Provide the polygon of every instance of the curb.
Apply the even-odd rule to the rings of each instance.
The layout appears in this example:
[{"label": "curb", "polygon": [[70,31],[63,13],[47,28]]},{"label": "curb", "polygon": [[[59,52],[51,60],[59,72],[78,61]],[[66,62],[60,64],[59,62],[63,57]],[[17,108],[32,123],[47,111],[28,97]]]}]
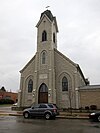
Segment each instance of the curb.
[{"label": "curb", "polygon": [[56,118],[67,119],[82,119],[86,120],[90,118],[89,117],[85,117],[77,116],[76,117],[72,116],[62,116],[58,115],[60,116],[56,116]]}]

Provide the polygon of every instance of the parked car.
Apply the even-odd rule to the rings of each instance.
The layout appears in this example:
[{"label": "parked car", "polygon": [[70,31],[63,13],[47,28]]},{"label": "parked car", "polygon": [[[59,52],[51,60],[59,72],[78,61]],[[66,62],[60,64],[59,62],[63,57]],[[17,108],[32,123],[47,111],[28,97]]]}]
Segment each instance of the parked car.
[{"label": "parked car", "polygon": [[98,121],[100,122],[100,111],[96,112],[94,112],[89,114],[89,117],[91,120]]},{"label": "parked car", "polygon": [[13,106],[17,106],[18,104],[19,103],[14,103]]},{"label": "parked car", "polygon": [[32,108],[28,108],[23,111],[23,114],[24,118],[37,117],[43,117],[48,120],[48,119],[53,118],[54,118],[59,114],[58,110],[55,105],[50,103],[51,104],[47,103],[42,103],[32,106],[30,107]]}]

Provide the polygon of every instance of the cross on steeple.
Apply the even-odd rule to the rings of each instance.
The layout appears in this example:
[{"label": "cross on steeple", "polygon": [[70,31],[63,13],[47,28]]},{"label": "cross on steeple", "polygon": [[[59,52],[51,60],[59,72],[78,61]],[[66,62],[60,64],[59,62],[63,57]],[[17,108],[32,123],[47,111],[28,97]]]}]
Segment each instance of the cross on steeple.
[{"label": "cross on steeple", "polygon": [[44,8],[48,8],[47,9],[51,6],[47,6]]}]

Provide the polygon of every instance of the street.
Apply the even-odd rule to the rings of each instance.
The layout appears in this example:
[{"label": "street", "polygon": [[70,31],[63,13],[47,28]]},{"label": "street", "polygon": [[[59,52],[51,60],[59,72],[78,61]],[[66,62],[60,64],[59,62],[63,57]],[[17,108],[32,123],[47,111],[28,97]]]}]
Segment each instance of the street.
[{"label": "street", "polygon": [[94,133],[99,133],[100,131],[100,123],[96,122],[91,122],[88,120],[71,119],[57,119],[53,120],[37,119],[24,119],[23,116],[0,116],[0,133],[45,133],[43,132],[48,133],[91,133],[89,132]]}]

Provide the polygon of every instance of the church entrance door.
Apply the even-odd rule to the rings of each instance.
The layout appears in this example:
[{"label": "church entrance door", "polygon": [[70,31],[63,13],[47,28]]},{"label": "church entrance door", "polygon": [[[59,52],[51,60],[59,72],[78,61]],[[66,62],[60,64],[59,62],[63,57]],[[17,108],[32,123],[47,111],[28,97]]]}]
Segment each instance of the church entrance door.
[{"label": "church entrance door", "polygon": [[38,99],[38,103],[48,103],[48,89],[45,83],[42,83],[39,88]]}]

